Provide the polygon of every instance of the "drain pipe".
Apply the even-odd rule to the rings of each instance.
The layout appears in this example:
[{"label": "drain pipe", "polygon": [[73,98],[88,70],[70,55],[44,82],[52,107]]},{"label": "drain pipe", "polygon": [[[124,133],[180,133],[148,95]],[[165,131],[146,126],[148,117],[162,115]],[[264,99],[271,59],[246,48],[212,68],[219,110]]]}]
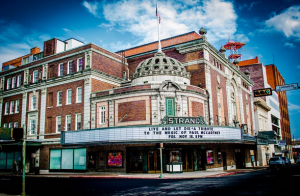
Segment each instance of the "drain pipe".
[{"label": "drain pipe", "polygon": [[209,120],[211,120],[210,109],[210,105],[209,101],[210,99],[210,95],[207,89],[205,89],[206,93],[207,93],[208,107],[208,115],[209,121],[209,125],[211,125],[211,121]]}]

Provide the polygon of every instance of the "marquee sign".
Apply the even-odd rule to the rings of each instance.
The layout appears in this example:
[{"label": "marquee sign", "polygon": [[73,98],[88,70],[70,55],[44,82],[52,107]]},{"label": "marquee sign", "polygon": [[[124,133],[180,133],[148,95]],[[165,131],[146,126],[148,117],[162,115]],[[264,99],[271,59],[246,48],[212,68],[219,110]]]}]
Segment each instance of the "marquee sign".
[{"label": "marquee sign", "polygon": [[62,132],[61,137],[61,145],[67,145],[89,143],[115,143],[150,142],[154,142],[158,143],[163,142],[190,141],[190,142],[205,141],[226,141],[230,140],[235,141],[242,141],[242,134],[240,129],[235,127],[205,126],[201,126],[181,125],[177,126],[171,125],[167,125],[165,126],[146,126],[124,127],[102,128],[86,130]]},{"label": "marquee sign", "polygon": [[163,119],[161,124],[163,125],[168,124],[191,124],[206,125],[205,121],[203,116],[193,117],[179,117],[165,116]]}]

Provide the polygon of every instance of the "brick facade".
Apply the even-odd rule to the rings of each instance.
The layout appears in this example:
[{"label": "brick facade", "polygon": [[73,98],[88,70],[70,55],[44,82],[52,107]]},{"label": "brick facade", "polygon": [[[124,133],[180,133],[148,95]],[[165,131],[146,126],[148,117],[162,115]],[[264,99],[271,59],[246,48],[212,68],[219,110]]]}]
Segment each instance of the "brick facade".
[{"label": "brick facade", "polygon": [[121,103],[118,106],[118,116],[119,122],[127,113],[127,115],[122,121],[122,122],[135,121],[146,120],[146,103],[143,99],[142,101],[137,101]]}]

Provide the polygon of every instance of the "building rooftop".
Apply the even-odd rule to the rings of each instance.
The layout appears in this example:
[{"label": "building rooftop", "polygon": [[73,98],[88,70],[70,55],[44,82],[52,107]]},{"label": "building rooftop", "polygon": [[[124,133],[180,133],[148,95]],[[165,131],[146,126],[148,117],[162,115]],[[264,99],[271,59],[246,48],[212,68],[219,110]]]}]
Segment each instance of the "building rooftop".
[{"label": "building rooftop", "polygon": [[258,58],[257,55],[255,59],[252,59],[241,61],[238,63],[238,66],[245,66],[255,64],[260,63]]}]

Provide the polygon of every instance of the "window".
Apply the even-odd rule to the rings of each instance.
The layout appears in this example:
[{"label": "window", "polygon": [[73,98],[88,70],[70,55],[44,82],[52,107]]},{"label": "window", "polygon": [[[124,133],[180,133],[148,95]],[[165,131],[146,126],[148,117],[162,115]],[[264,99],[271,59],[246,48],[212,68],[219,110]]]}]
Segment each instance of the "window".
[{"label": "window", "polygon": [[36,133],[36,121],[37,120],[33,119],[31,120],[30,121],[30,135],[35,135]]},{"label": "window", "polygon": [[13,114],[14,112],[14,103],[16,102],[12,101],[10,103],[10,114]]},{"label": "window", "polygon": [[34,83],[38,82],[38,70],[35,70],[33,73],[33,78],[32,82]]},{"label": "window", "polygon": [[63,63],[62,63],[60,64],[59,65],[58,76],[63,76]]},{"label": "window", "polygon": [[8,78],[7,81],[7,90],[11,88],[11,78]]},{"label": "window", "polygon": [[166,115],[169,116],[175,116],[175,102],[174,98],[166,98]]},{"label": "window", "polygon": [[100,119],[99,122],[100,120],[99,124],[102,125],[100,124],[105,124],[105,106],[101,106],[99,107],[100,115]]},{"label": "window", "polygon": [[57,133],[61,132],[61,116],[57,116],[56,121],[56,131]]},{"label": "window", "polygon": [[73,61],[69,61],[68,64],[68,74],[74,73],[73,72]]},{"label": "window", "polygon": [[18,128],[18,122],[14,122],[14,128]]},{"label": "window", "polygon": [[68,89],[67,92],[67,103],[65,104],[71,104],[72,102],[72,89]]},{"label": "window", "polygon": [[70,131],[71,129],[71,115],[67,115],[66,118],[66,131]]},{"label": "window", "polygon": [[19,113],[19,109],[20,101],[18,100],[16,100],[15,107],[15,113]]},{"label": "window", "polygon": [[36,96],[32,96],[31,104],[31,108],[32,110],[36,110],[37,108],[37,97]]},{"label": "window", "polygon": [[62,91],[59,91],[57,95],[57,105],[60,106],[62,105]]},{"label": "window", "polygon": [[9,128],[13,128],[13,123],[11,122],[10,121],[8,129]]},{"label": "window", "polygon": [[78,87],[77,90],[77,95],[76,100],[77,98],[76,102],[78,103],[82,102],[82,87]]},{"label": "window", "polygon": [[79,71],[83,70],[83,59],[81,58],[79,59],[78,60],[77,67],[77,71]]},{"label": "window", "polygon": [[7,123],[4,123],[3,126],[5,128],[7,128]]},{"label": "window", "polygon": [[72,149],[74,148],[71,148],[67,149],[50,149],[50,170],[68,169],[69,170],[86,170],[86,148],[80,148]]},{"label": "window", "polygon": [[6,102],[5,105],[5,113],[6,115],[9,114],[9,102]]},{"label": "window", "polygon": [[49,92],[51,93],[48,93],[48,97],[47,106],[49,107],[53,106],[53,92]]},{"label": "window", "polygon": [[76,125],[75,130],[80,130],[81,128],[81,114],[76,114]]},{"label": "window", "polygon": [[15,77],[13,77],[12,84],[12,88],[15,88],[17,84],[17,78]]},{"label": "window", "polygon": [[17,80],[17,87],[21,86],[22,79],[22,75],[18,75]]}]

